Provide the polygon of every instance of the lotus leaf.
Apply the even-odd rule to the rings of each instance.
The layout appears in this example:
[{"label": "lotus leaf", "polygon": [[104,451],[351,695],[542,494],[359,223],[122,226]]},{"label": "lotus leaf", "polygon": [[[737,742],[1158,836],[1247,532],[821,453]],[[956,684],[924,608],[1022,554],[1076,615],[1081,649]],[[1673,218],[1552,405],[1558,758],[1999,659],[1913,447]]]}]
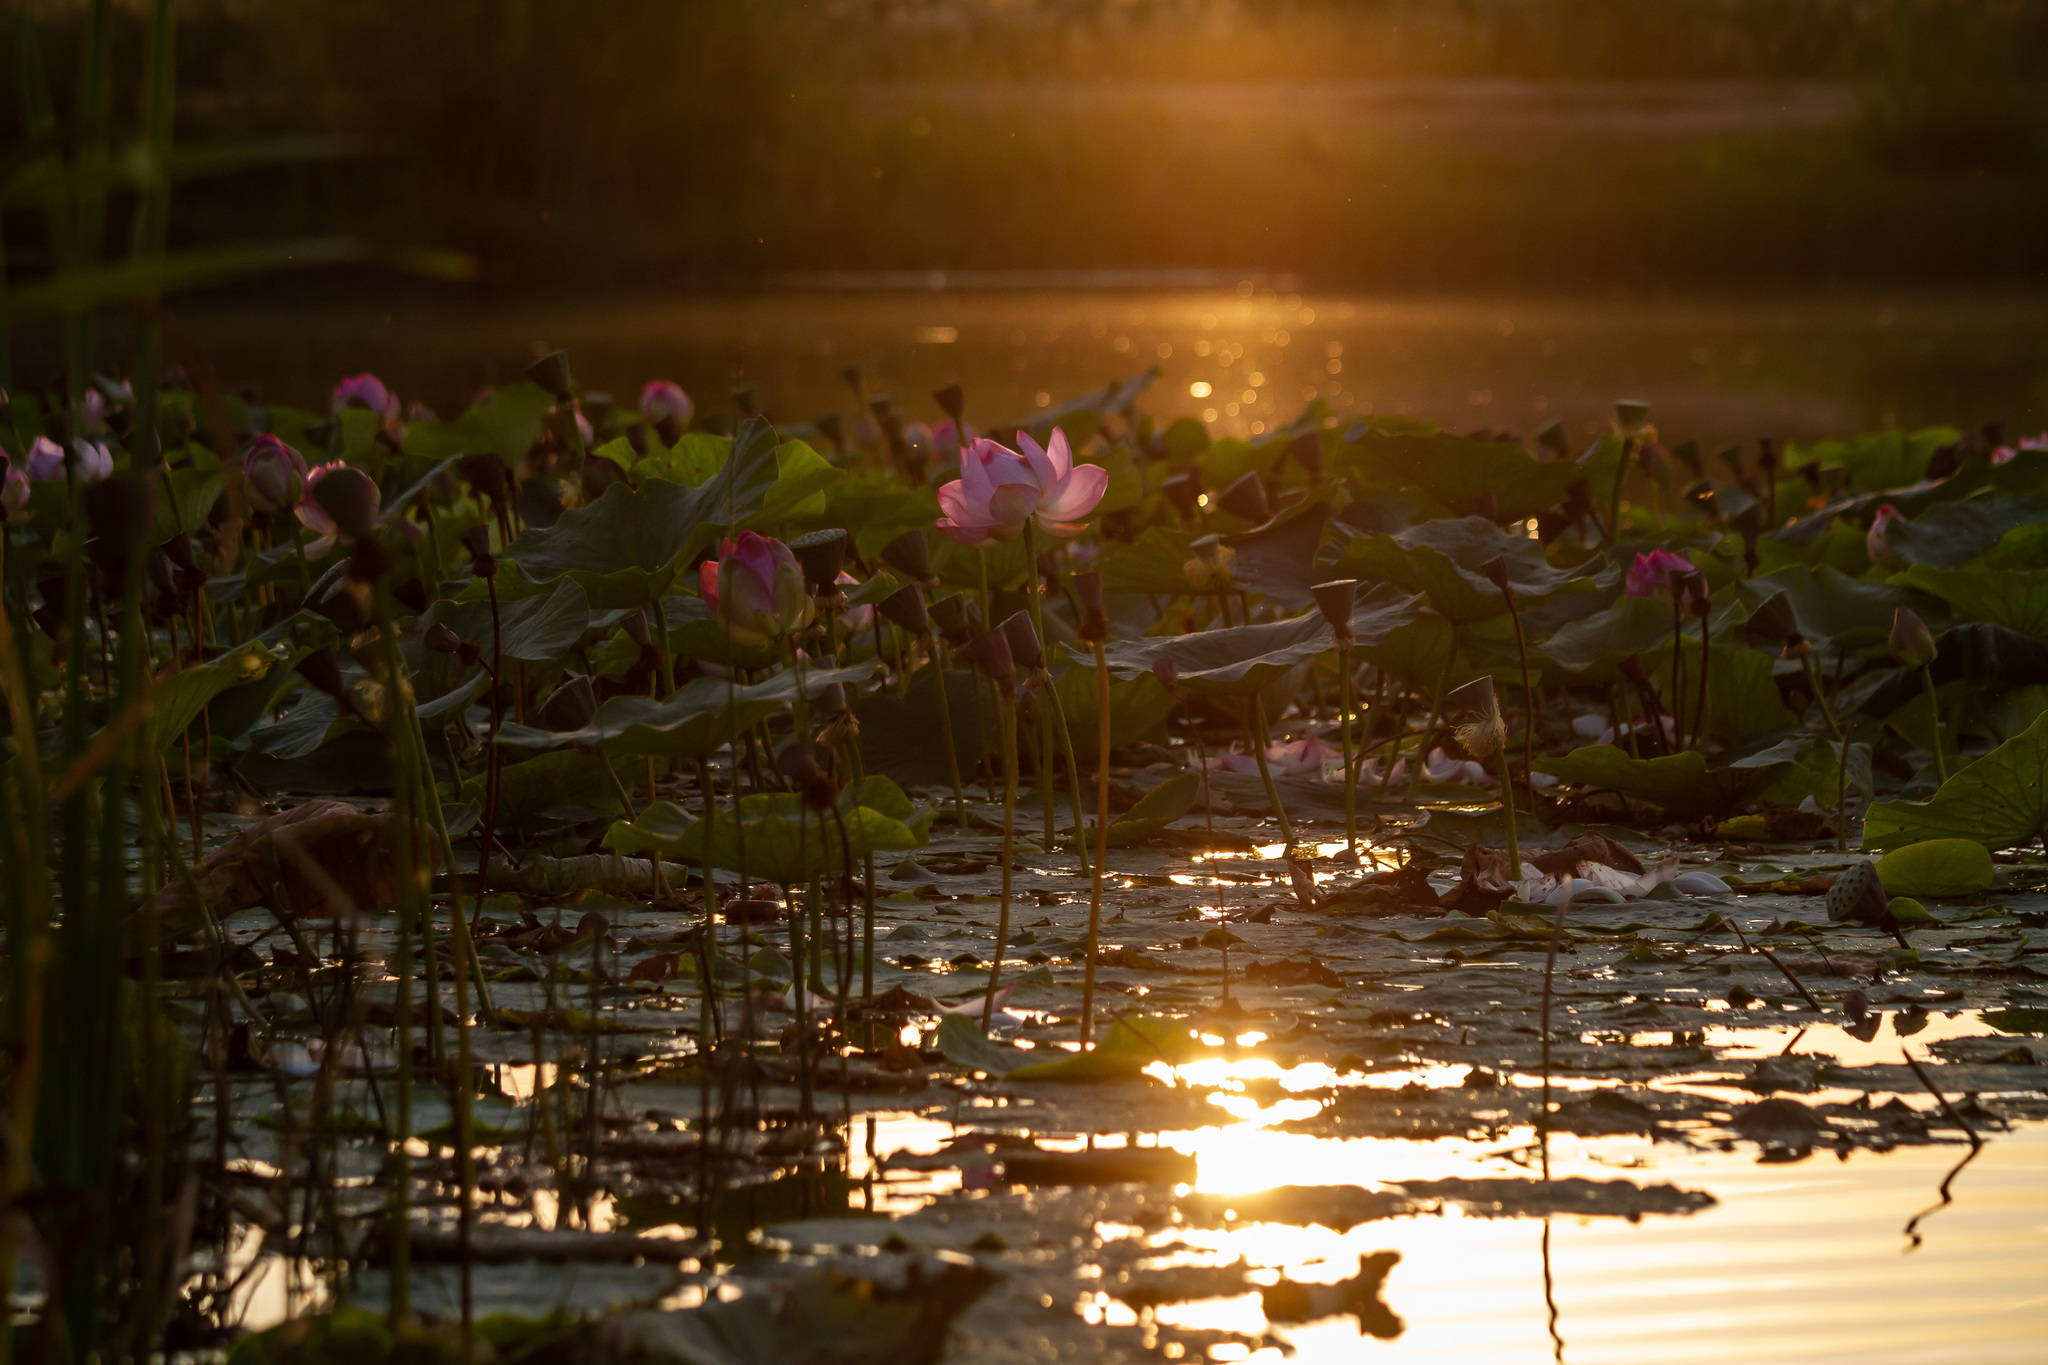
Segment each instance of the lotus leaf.
[{"label": "lotus leaf", "polygon": [[1500,615],[1507,609],[1500,590],[1486,577],[1481,567],[1497,555],[1506,561],[1511,586],[1519,598],[1534,599],[1565,589],[1582,575],[1577,571],[1552,568],[1538,542],[1526,536],[1506,534],[1485,518],[1470,516],[1426,522],[1410,530],[1394,534],[1369,533],[1353,537],[1326,570],[1329,577],[1384,581],[1428,596],[1432,610],[1457,622],[1472,622]]},{"label": "lotus leaf", "polygon": [[1866,849],[1888,850],[1931,839],[1966,837],[1993,851],[2022,844],[2039,836],[2048,825],[2048,712],[2043,712],[2025,732],[2004,743],[1949,778],[1928,802],[1891,801],[1873,804],[1864,822],[1863,845]]},{"label": "lotus leaf", "polygon": [[[863,853],[912,849],[926,843],[934,810],[914,803],[887,777],[870,776],[841,790],[836,814],[807,810],[796,793],[757,793],[740,798],[738,819],[729,809],[719,811],[710,829],[708,855],[713,866],[779,885],[794,885],[848,866],[848,849],[842,846],[841,821],[855,867]],[[603,839],[606,849],[627,854],[658,853],[695,865],[706,860],[706,823],[671,802],[655,802],[631,822],[615,822]]]},{"label": "lotus leaf", "polygon": [[1454,516],[1466,515],[1480,496],[1490,494],[1497,500],[1498,519],[1516,521],[1563,503],[1572,484],[1589,478],[1589,469],[1573,463],[1539,460],[1519,443],[1483,441],[1442,433],[1423,435],[1362,435],[1346,444],[1340,457],[1342,467],[1375,485],[1421,490]]},{"label": "lotus leaf", "polygon": [[1916,518],[1893,523],[1886,533],[1890,548],[1908,562],[1943,569],[1960,569],[1998,546],[2010,531],[2048,520],[2048,495],[2037,494],[2023,497],[1996,498],[1980,496],[1938,505]]},{"label": "lotus leaf", "polygon": [[[1199,696],[1247,696],[1332,648],[1333,630],[1318,614],[1275,622],[1225,628],[1187,635],[1110,643],[1105,650],[1112,671],[1127,677],[1150,670],[1159,659],[1170,658],[1179,667],[1179,685],[1184,693]],[[1384,583],[1358,599],[1350,624],[1361,646],[1381,643],[1399,626],[1415,618],[1416,598]]]},{"label": "lotus leaf", "polygon": [[148,725],[147,754],[153,761],[200,717],[212,702],[233,687],[261,683],[277,660],[260,646],[246,646],[210,663],[184,669],[164,680],[151,697]]},{"label": "lotus leaf", "polygon": [[1005,1079],[1016,1081],[1079,1081],[1116,1079],[1141,1074],[1148,1066],[1162,1062],[1173,1067],[1199,1054],[1199,1042],[1185,1021],[1152,1016],[1119,1016],[1090,1051],[1067,1054],[1049,1061],[1031,1063],[1011,1070]]},{"label": "lotus leaf", "polygon": [[1695,750],[1640,760],[1611,744],[1582,747],[1569,755],[1538,758],[1536,768],[1575,786],[1603,789],[1652,804],[1685,821],[1726,815],[1740,808],[1772,784],[1793,761],[1790,755],[1778,756],[1776,752],[1717,768],[1710,768],[1704,755]]},{"label": "lotus leaf", "polygon": [[1192,810],[1200,792],[1200,778],[1192,772],[1170,778],[1156,787],[1122,815],[1112,820],[1108,833],[1110,845],[1118,847],[1127,847],[1147,841]]},{"label": "lotus leaf", "polygon": [[1889,489],[1923,479],[1933,452],[1960,439],[1957,431],[1947,427],[1932,427],[1909,433],[1896,429],[1850,438],[1824,441],[1806,449],[1793,444],[1787,450],[1785,460],[1787,469],[1796,469],[1808,463],[1843,467],[1849,471],[1851,487],[1860,492]]},{"label": "lotus leaf", "polygon": [[2048,640],[2048,569],[2000,570],[1978,567],[1945,570],[1917,564],[1894,578],[1894,582],[1922,590],[1944,601],[1961,618],[2005,626],[2039,640]]},{"label": "lotus leaf", "polygon": [[1954,897],[1978,894],[1991,888],[1994,870],[1988,849],[1973,838],[1938,838],[1897,847],[1878,860],[1877,873],[1886,890],[1893,895],[1920,897]]},{"label": "lotus leaf", "polygon": [[509,463],[523,460],[540,433],[542,421],[555,399],[535,385],[524,381],[496,388],[486,400],[448,422],[409,422],[403,446],[405,456],[438,463],[468,453],[495,452]]},{"label": "lotus leaf", "polygon": [[1749,582],[1758,602],[1783,589],[1793,604],[1800,632],[1816,644],[1832,644],[1838,648],[1861,649],[1881,644],[1888,639],[1895,611],[1902,606],[1916,611],[1933,629],[1940,630],[1950,619],[1937,600],[1906,585],[1910,574],[1891,584],[1852,579],[1831,567],[1787,568]]}]

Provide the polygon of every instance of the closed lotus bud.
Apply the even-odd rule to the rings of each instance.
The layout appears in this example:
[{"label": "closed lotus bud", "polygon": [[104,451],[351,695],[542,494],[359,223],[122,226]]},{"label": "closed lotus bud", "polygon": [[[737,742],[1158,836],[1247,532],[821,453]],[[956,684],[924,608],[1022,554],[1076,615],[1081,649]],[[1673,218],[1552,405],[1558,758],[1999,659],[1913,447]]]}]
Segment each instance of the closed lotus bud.
[{"label": "closed lotus bud", "polygon": [[1015,662],[1012,656],[1007,633],[1001,629],[982,631],[967,645],[967,651],[974,665],[1008,691],[1014,691]]},{"label": "closed lotus bud", "polygon": [[250,504],[255,510],[277,516],[290,512],[304,497],[308,464],[300,453],[275,436],[266,434],[256,438],[244,454],[242,468],[244,487]]},{"label": "closed lotus bud", "polygon": [[427,649],[439,653],[454,655],[460,653],[463,643],[459,635],[445,623],[436,623],[425,632],[421,641]]},{"label": "closed lotus bud", "polygon": [[1495,555],[1480,566],[1484,575],[1500,590],[1512,605],[1514,596],[1511,586],[1509,568],[1503,555]]},{"label": "closed lotus bud", "polygon": [[1888,572],[1902,572],[1910,563],[1891,547],[1889,536],[1892,525],[1908,520],[1893,505],[1886,503],[1879,508],[1866,535],[1866,549],[1873,563]]},{"label": "closed lotus bud", "polygon": [[1101,570],[1087,570],[1073,575],[1069,581],[1080,616],[1078,634],[1082,640],[1093,643],[1108,639],[1110,633],[1103,593]]},{"label": "closed lotus bud", "polygon": [[1256,471],[1249,471],[1229,485],[1221,494],[1218,503],[1223,510],[1246,521],[1262,523],[1269,518],[1269,505],[1266,490]]},{"label": "closed lotus bud", "polygon": [[566,401],[573,394],[573,383],[565,350],[558,349],[545,354],[527,367],[527,375],[536,385],[559,401]]},{"label": "closed lotus bud", "polygon": [[366,472],[352,466],[340,465],[329,468],[322,478],[312,484],[309,493],[343,537],[358,540],[373,535],[377,525],[380,501],[377,485]]},{"label": "closed lotus bud", "polygon": [[1028,613],[1020,610],[1003,622],[1000,628],[1007,638],[1012,659],[1016,666],[1028,671],[1039,668],[1043,661],[1042,645]]},{"label": "closed lotus bud", "polygon": [[1340,635],[1351,635],[1351,618],[1356,599],[1358,580],[1346,579],[1327,582],[1313,586],[1311,592],[1318,608],[1325,621]]},{"label": "closed lotus bud", "polygon": [[703,563],[700,569],[700,593],[720,620],[730,638],[740,644],[759,648],[808,627],[815,616],[815,606],[794,553],[783,542],[748,531],[735,539],[722,542],[720,559]]},{"label": "closed lotus bud", "polygon": [[930,619],[921,583],[912,582],[903,586],[877,603],[877,609],[884,618],[913,635],[924,635],[930,628]]},{"label": "closed lotus bud", "polygon": [[833,587],[842,569],[847,547],[847,531],[843,528],[829,528],[810,532],[791,539],[788,544],[803,572],[805,580],[814,592],[829,590]]},{"label": "closed lotus bud", "polygon": [[1171,694],[1178,694],[1179,670],[1177,663],[1171,657],[1161,656],[1155,660],[1152,666],[1152,672],[1164,688]]},{"label": "closed lotus bud", "polygon": [[932,578],[928,540],[923,530],[913,529],[898,536],[882,548],[881,557],[886,564],[920,581],[929,582]]},{"label": "closed lotus bud", "polygon": [[964,594],[954,594],[931,601],[928,605],[929,614],[946,638],[956,648],[965,648],[981,630],[980,612]]},{"label": "closed lotus bud", "polygon": [[961,423],[964,407],[964,393],[960,383],[953,383],[934,392],[933,397],[938,406],[957,424]]},{"label": "closed lotus bud", "polygon": [[31,498],[31,482],[24,470],[15,466],[4,454],[0,454],[0,522],[10,522],[18,519]]},{"label": "closed lotus bud", "polygon": [[1911,608],[1899,607],[1895,612],[1889,643],[1892,656],[1903,667],[1916,669],[1925,667],[1933,661],[1937,653],[1937,646],[1931,632],[1922,619]]},{"label": "closed lotus bud", "polygon": [[597,710],[597,700],[589,676],[577,675],[568,679],[542,702],[538,710],[537,717],[542,727],[556,733],[581,730],[590,724]]},{"label": "closed lotus bud", "polygon": [[818,418],[813,425],[830,443],[835,453],[843,452],[845,448],[845,428],[843,418],[837,412],[826,414]]}]

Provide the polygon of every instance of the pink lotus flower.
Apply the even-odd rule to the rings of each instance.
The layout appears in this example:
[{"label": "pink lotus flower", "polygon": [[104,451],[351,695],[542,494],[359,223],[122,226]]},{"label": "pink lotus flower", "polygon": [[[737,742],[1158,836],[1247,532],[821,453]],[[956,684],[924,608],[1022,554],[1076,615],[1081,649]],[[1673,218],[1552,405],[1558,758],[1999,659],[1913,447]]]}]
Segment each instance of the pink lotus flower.
[{"label": "pink lotus flower", "polygon": [[582,445],[587,450],[595,445],[595,431],[590,421],[579,408],[575,414],[576,425]]},{"label": "pink lotus flower", "polygon": [[[849,631],[856,634],[871,629],[875,618],[875,607],[873,603],[863,603],[840,612],[839,620]],[[860,580],[842,570],[835,581],[842,586],[857,586]]]},{"label": "pink lotus flower", "polygon": [[65,464],[65,453],[62,447],[46,436],[38,435],[31,442],[26,459],[27,475],[32,481],[45,482],[62,480],[66,477]]},{"label": "pink lotus flower", "polygon": [[243,456],[243,479],[250,502],[258,510],[274,516],[283,514],[300,503],[307,487],[308,465],[301,454],[274,435],[264,434],[256,438]]},{"label": "pink lotus flower", "polygon": [[1648,597],[1660,592],[1669,593],[1673,591],[1675,580],[1691,573],[1694,567],[1685,557],[1664,549],[1657,549],[1646,555],[1638,554],[1626,576],[1626,594],[1632,597]]},{"label": "pink lotus flower", "polygon": [[785,543],[750,531],[721,543],[719,560],[705,562],[700,569],[700,592],[734,642],[755,647],[768,645],[808,626],[816,610],[796,558]]},{"label": "pink lotus flower", "polygon": [[2044,432],[2032,437],[2023,437],[2013,446],[2000,446],[1993,451],[1990,462],[1994,465],[2002,465],[2013,459],[2021,451],[2048,450],[2048,432]]},{"label": "pink lotus flower", "polygon": [[7,463],[4,480],[0,480],[0,521],[15,521],[27,505],[31,492],[30,481],[25,470],[0,457],[0,463]]},{"label": "pink lotus flower", "polygon": [[687,425],[693,418],[694,406],[688,394],[679,386],[671,382],[656,380],[648,383],[643,389],[639,402],[639,411],[649,423],[658,423],[669,419],[681,426]]},{"label": "pink lotus flower", "polygon": [[1907,520],[1893,505],[1888,503],[1880,506],[1866,535],[1866,549],[1873,563],[1888,572],[1901,572],[1909,566],[1908,562],[1890,547],[1888,535],[1889,526],[1894,522]]},{"label": "pink lotus flower", "polygon": [[976,439],[962,455],[961,478],[939,488],[938,501],[945,515],[935,525],[959,544],[979,548],[1018,538],[1029,523],[1057,537],[1074,537],[1084,529],[1084,520],[1100,502],[1107,488],[1108,471],[1099,465],[1074,465],[1065,433],[1055,430],[1048,447],[1042,448],[1026,433],[1017,432],[1021,455],[987,438]]},{"label": "pink lotus flower", "polygon": [[384,423],[396,424],[400,418],[400,409],[398,397],[379,379],[371,373],[366,372],[346,377],[337,384],[332,392],[331,411],[338,413],[346,408],[361,408],[377,414]]},{"label": "pink lotus flower", "polygon": [[305,476],[303,490],[305,495],[293,510],[300,524],[315,534],[316,539],[303,548],[308,559],[318,559],[332,549],[339,537],[339,529],[332,517],[310,494],[321,481],[336,471],[347,467],[344,463],[337,461],[314,466]]},{"label": "pink lotus flower", "polygon": [[[1265,755],[1269,769],[1275,776],[1321,775],[1326,761],[1341,761],[1341,753],[1314,735],[1297,741],[1279,743],[1268,748]],[[1209,760],[1209,767],[1255,776],[1258,772],[1257,759],[1251,754],[1231,753]]]}]

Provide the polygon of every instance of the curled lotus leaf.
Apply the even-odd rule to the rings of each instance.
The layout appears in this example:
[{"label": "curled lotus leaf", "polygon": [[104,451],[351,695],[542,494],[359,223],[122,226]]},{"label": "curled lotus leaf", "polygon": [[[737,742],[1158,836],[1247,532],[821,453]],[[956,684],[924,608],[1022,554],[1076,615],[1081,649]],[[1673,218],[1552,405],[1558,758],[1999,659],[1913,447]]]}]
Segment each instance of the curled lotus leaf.
[{"label": "curled lotus leaf", "polygon": [[[1267,686],[1283,674],[1333,649],[1333,629],[1317,613],[1290,619],[1168,637],[1152,637],[1112,643],[1104,649],[1112,672],[1127,677],[1150,671],[1160,659],[1171,659],[1179,670],[1179,687],[1185,695],[1245,697]],[[1378,644],[1416,615],[1417,599],[1411,594],[1383,583],[1358,599],[1351,618],[1352,632],[1361,646]]]},{"label": "curled lotus leaf", "polygon": [[1794,761],[1793,754],[1780,755],[1774,750],[1718,768],[1711,767],[1703,754],[1695,750],[1641,760],[1612,745],[1585,746],[1567,755],[1538,758],[1535,768],[1576,787],[1607,790],[1657,806],[1682,821],[1728,815],[1744,806],[1771,785]]},{"label": "curled lotus leaf", "polygon": [[1993,851],[2013,847],[2039,837],[2048,826],[2048,713],[2043,713],[2029,728],[1956,773],[1926,802],[1891,801],[1873,804],[1864,822],[1863,845],[1868,850],[1890,850],[1926,840],[1953,838],[1970,839]]}]

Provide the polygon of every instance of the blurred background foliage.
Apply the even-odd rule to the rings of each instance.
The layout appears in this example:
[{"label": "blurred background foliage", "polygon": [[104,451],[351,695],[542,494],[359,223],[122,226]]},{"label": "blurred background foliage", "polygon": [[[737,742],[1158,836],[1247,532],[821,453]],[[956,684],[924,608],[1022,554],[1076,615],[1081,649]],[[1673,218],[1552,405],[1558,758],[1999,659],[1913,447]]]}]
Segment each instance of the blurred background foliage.
[{"label": "blurred background foliage", "polygon": [[[748,288],[807,271],[1252,267],[1299,272],[1320,286],[1582,288],[1840,280],[2024,280],[2047,268],[2048,7],[2037,0],[746,0],[187,0],[180,8],[179,140],[287,133],[343,134],[357,154],[214,181],[179,194],[173,237],[190,242],[309,231],[426,242],[475,252],[490,290]],[[76,66],[79,0],[39,0],[50,67],[61,85]],[[18,280],[48,262],[34,214],[8,216],[7,259]],[[116,73],[137,63],[142,15],[124,9]],[[360,288],[340,270],[293,281],[291,290]],[[20,113],[6,100],[0,134],[14,141]]]}]

